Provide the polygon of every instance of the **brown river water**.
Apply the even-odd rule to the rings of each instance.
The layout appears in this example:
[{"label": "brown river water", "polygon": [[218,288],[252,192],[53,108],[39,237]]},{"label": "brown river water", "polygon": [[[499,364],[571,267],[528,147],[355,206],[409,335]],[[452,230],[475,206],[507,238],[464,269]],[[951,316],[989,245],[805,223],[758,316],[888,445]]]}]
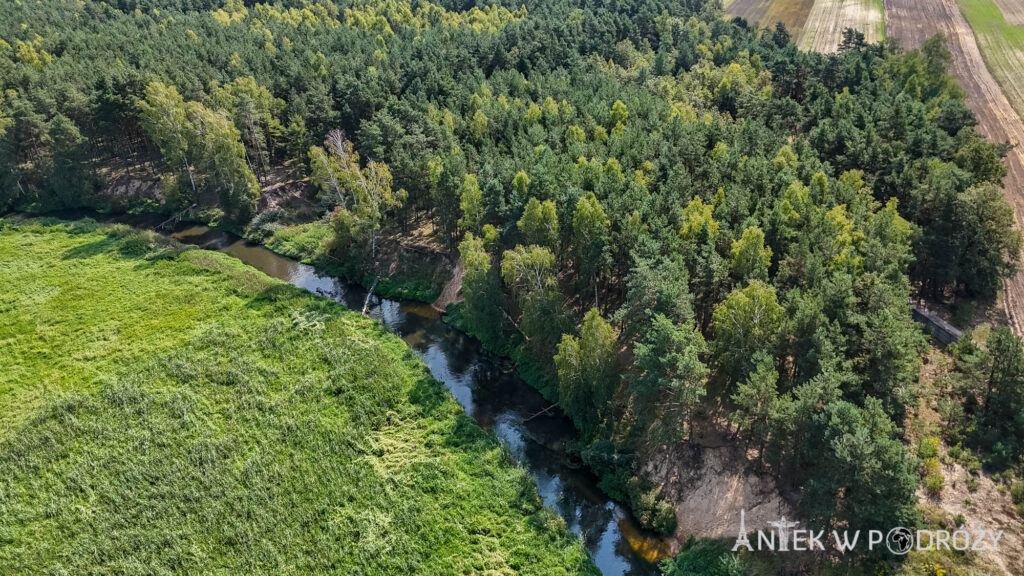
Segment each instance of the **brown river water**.
[{"label": "brown river water", "polygon": [[[564,446],[576,436],[572,423],[557,409],[535,417],[550,405],[537,391],[525,383],[507,363],[484,350],[478,341],[444,323],[437,312],[428,305],[371,297],[368,313],[400,337],[428,367],[433,376],[444,384],[462,406],[483,428],[496,434],[507,446],[512,455],[534,478],[543,502],[563,516],[569,529],[580,537],[594,562],[605,575],[647,576],[660,573],[654,563],[666,556],[669,544],[664,540],[641,530],[628,510],[602,492],[597,485],[597,478],[585,468],[572,465]],[[362,287],[317,272],[313,267],[279,255],[227,232],[205,226],[182,225],[171,235],[181,242],[229,254],[269,275],[341,303],[350,309],[361,310],[366,294]],[[115,220],[142,226],[146,224],[132,218],[116,218]]]}]

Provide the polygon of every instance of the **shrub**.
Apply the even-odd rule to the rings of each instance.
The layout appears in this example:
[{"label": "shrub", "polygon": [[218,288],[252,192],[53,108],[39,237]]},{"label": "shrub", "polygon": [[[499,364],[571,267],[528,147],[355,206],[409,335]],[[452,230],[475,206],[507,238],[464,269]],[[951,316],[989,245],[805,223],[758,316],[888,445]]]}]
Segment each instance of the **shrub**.
[{"label": "shrub", "polygon": [[942,491],[944,487],[944,479],[940,472],[940,474],[930,474],[925,477],[925,486],[928,493],[933,496],[939,495]]},{"label": "shrub", "polygon": [[927,436],[921,439],[918,449],[918,456],[922,459],[926,460],[935,458],[939,455],[940,441],[939,436]]},{"label": "shrub", "polygon": [[940,494],[944,487],[944,480],[941,469],[941,464],[937,457],[932,457],[925,460],[923,467],[923,473],[925,477],[925,487],[928,493],[933,496]]},{"label": "shrub", "polygon": [[1011,484],[1010,493],[1014,504],[1019,505],[1024,503],[1024,481],[1017,480],[1019,481],[1015,481]]},{"label": "shrub", "polygon": [[246,236],[261,241],[271,236],[282,227],[279,221],[284,215],[283,211],[279,209],[272,209],[260,213],[248,224],[246,231]]},{"label": "shrub", "polygon": [[696,540],[691,538],[684,545],[682,550],[676,558],[667,560],[661,563],[660,567],[663,574],[667,576],[688,576],[692,575],[713,576],[745,576],[750,574],[750,569],[743,557],[731,552],[729,543],[722,540]]},{"label": "shrub", "polygon": [[677,523],[674,508],[670,502],[659,496],[660,490],[656,487],[648,487],[646,483],[633,476],[628,483],[628,489],[633,512],[637,519],[643,527],[661,534],[670,534],[674,532]]}]

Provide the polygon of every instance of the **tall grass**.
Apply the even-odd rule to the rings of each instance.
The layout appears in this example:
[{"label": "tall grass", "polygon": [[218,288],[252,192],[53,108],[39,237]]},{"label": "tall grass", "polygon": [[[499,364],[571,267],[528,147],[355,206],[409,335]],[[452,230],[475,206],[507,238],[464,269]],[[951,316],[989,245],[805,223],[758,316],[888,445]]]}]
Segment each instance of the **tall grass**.
[{"label": "tall grass", "polygon": [[496,439],[476,426],[399,340],[373,321],[261,274],[221,254],[183,249],[158,237],[93,224],[0,221],[0,461],[0,574],[592,574],[596,570],[558,516],[542,507],[531,479],[511,462]]}]

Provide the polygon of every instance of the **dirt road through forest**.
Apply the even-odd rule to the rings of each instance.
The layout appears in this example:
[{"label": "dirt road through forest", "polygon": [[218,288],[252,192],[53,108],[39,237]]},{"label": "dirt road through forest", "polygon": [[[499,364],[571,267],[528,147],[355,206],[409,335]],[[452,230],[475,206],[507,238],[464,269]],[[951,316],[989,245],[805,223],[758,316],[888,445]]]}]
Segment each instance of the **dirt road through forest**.
[{"label": "dirt road through forest", "polygon": [[[971,28],[961,13],[955,0],[884,0],[886,35],[908,49],[918,47],[927,39],[940,31],[946,35],[953,58],[952,69],[967,93],[967,104],[977,115],[979,122],[978,130],[992,141],[1024,145],[1024,125],[986,66]],[[1018,228],[1024,229],[1024,150],[1019,146],[1010,152],[1006,160],[1008,174],[1005,183],[1005,197],[1013,207]],[[1024,272],[1004,282],[1004,306],[1008,322],[1016,335],[1024,337]]]}]

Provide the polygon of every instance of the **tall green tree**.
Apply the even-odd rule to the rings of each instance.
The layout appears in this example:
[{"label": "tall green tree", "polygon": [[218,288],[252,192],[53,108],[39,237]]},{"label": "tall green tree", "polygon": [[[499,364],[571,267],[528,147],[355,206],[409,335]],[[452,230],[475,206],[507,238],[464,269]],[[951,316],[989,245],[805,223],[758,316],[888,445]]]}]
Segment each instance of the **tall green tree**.
[{"label": "tall green tree", "polygon": [[527,243],[547,248],[553,252],[558,250],[559,227],[555,203],[550,200],[542,202],[532,196],[527,203],[524,212],[517,225]]},{"label": "tall green tree", "polygon": [[784,310],[777,300],[774,288],[756,279],[744,288],[735,290],[720,304],[715,308],[713,317],[714,331],[713,350],[722,372],[736,380],[742,379],[751,368],[755,354],[772,350],[784,318]]},{"label": "tall green tree", "polygon": [[501,274],[506,286],[511,290],[519,306],[520,314],[517,326],[527,341],[530,348],[543,363],[551,360],[551,354],[559,340],[564,322],[564,299],[558,288],[555,272],[555,258],[551,251],[544,247],[532,245],[528,246],[517,245],[514,249],[505,251],[501,262]]},{"label": "tall green tree", "polygon": [[482,229],[484,212],[483,198],[476,174],[466,174],[460,189],[460,208],[462,212],[462,217],[459,221],[459,225],[462,230],[476,234],[480,234]]},{"label": "tall green tree", "polygon": [[865,530],[882,526],[911,526],[917,523],[916,503],[917,475],[914,462],[907,456],[896,427],[883,410],[879,400],[868,398],[863,408],[842,400],[827,404],[814,417],[811,433],[803,437],[803,461],[811,473],[805,482],[800,507],[811,528],[828,530],[841,525],[849,530]]},{"label": "tall green tree", "polygon": [[600,305],[598,285],[598,277],[608,263],[609,256],[608,249],[610,221],[600,203],[593,193],[588,193],[579,199],[573,215],[573,247],[577,265],[581,291],[592,291],[594,296],[594,305],[597,309]]},{"label": "tall green tree", "polygon": [[616,340],[613,329],[594,307],[585,315],[579,338],[568,334],[562,336],[554,359],[559,381],[559,398],[561,406],[573,420],[586,438],[592,438],[598,427],[610,413],[612,399],[618,380]]},{"label": "tall green tree", "polygon": [[1000,189],[990,184],[983,184],[971,188],[957,196],[954,204],[953,231],[954,253],[959,255],[960,282],[967,294],[988,297],[993,296],[1000,285],[1002,278],[1011,276],[1018,268],[1022,243],[1020,231],[1015,228],[1012,209],[1004,200]]},{"label": "tall green tree", "polygon": [[753,226],[744,230],[740,239],[733,242],[731,248],[731,258],[730,267],[733,277],[742,282],[753,280],[768,280],[768,268],[771,263],[772,252],[770,247],[765,246],[765,234],[759,227]]},{"label": "tall green tree", "polygon": [[486,345],[494,349],[500,348],[503,319],[501,317],[501,292],[500,281],[492,265],[492,256],[487,250],[484,239],[475,237],[472,233],[468,233],[459,248],[464,270],[462,294],[465,304],[464,308],[470,330]]},{"label": "tall green tree", "polygon": [[184,100],[175,87],[159,82],[152,82],[146,86],[145,98],[138,102],[140,123],[145,131],[160,150],[169,165],[178,166],[188,176],[193,198],[199,196],[190,156],[192,152],[189,148],[190,143],[194,138],[194,131],[186,112]]},{"label": "tall green tree", "polygon": [[704,338],[695,328],[692,322],[677,324],[661,313],[655,313],[643,337],[634,345],[635,365],[640,374],[632,388],[636,397],[635,408],[641,415],[641,424],[645,427],[655,425],[654,436],[665,442],[676,441],[686,436],[692,436],[694,411],[706,393],[705,382],[710,372],[701,359],[706,350]]},{"label": "tall green tree", "polygon": [[775,368],[773,358],[763,351],[756,353],[753,361],[754,369],[744,381],[740,383],[731,398],[736,407],[734,417],[739,425],[739,432],[746,437],[747,444],[757,446],[759,462],[764,463],[767,447],[779,425],[788,418],[793,406],[791,399],[780,394],[777,386],[779,375]]},{"label": "tall green tree", "polygon": [[313,183],[320,188],[322,197],[328,202],[336,206],[335,213],[340,222],[351,222],[361,230],[366,230],[369,235],[371,260],[377,261],[377,239],[381,228],[389,213],[402,206],[407,196],[404,189],[394,190],[392,177],[389,166],[382,162],[370,161],[364,166],[360,166],[360,158],[353,145],[340,131],[334,130],[327,136],[324,148],[312,147],[309,152]]}]

